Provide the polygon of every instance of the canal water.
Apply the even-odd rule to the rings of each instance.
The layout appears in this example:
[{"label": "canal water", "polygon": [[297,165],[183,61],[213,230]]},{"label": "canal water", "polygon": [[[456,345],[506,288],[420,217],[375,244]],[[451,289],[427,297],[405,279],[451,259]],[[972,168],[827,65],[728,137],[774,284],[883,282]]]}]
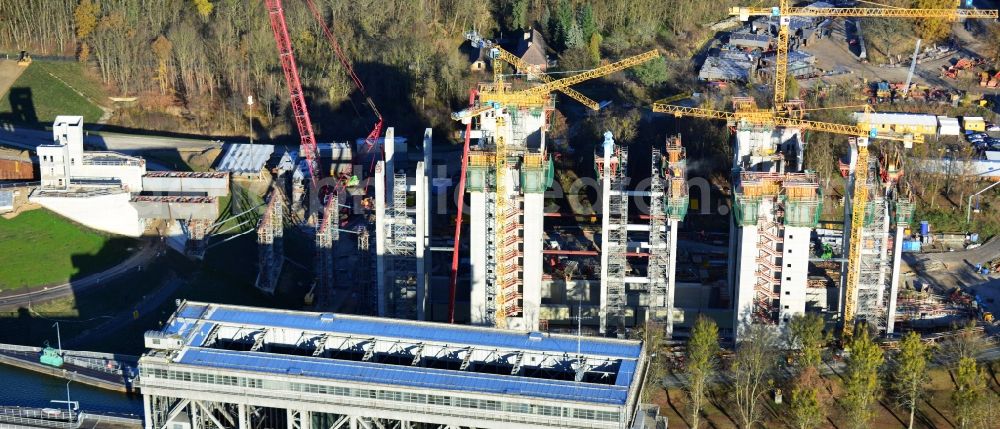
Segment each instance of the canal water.
[{"label": "canal water", "polygon": [[[51,404],[51,400],[66,400],[66,380],[0,364],[0,405],[13,406],[64,408],[66,404]],[[73,382],[69,384],[71,400],[79,402],[80,410],[84,412],[142,415],[142,406],[141,395],[128,395]]]}]

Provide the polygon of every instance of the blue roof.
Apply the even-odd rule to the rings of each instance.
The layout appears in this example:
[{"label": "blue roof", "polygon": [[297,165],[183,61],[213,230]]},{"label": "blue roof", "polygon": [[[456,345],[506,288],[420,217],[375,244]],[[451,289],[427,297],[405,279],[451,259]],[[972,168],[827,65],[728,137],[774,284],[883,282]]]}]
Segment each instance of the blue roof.
[{"label": "blue roof", "polygon": [[624,405],[628,395],[628,385],[606,385],[465,372],[416,367],[403,367],[376,363],[281,355],[265,353],[196,348],[185,350],[178,363],[187,365],[287,375],[293,375],[355,382],[460,391],[469,391],[490,394],[509,394],[558,400],[618,405]]},{"label": "blue roof", "polygon": [[[201,318],[205,320],[239,325],[287,328],[319,332],[333,332],[361,336],[379,336],[462,345],[471,345],[512,349],[573,354],[577,352],[577,338],[573,336],[555,336],[544,334],[538,339],[531,339],[529,333],[453,325],[402,320],[325,314],[322,318],[320,313],[294,312],[245,307],[215,306],[205,313],[205,304],[186,304],[178,312],[179,317]],[[636,359],[640,356],[642,346],[640,342],[583,337],[579,344],[581,354],[603,356],[615,358]],[[202,345],[193,341],[192,346]]]}]

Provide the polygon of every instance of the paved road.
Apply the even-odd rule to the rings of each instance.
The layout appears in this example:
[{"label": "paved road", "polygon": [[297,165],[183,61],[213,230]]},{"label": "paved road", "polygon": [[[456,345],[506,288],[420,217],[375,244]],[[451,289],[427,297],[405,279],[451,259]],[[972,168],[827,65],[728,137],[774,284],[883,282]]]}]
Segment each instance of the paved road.
[{"label": "paved road", "polygon": [[134,312],[138,312],[139,318],[154,311],[170,298],[185,282],[180,278],[170,278],[149,295],[144,296],[134,308],[130,307],[118,313],[99,325],[63,342],[65,347],[76,347],[97,341],[114,334],[119,330],[134,322],[136,318]]},{"label": "paved road", "polygon": [[[221,148],[222,144],[214,140],[203,140],[168,137],[133,135],[103,132],[98,133],[89,133],[85,138],[85,144],[97,148],[128,153],[133,153],[145,150],[162,149],[203,150],[213,148]],[[53,134],[49,131],[26,128],[16,124],[0,124],[0,144],[4,144],[27,149],[33,149],[39,145],[51,143]]]},{"label": "paved road", "polygon": [[944,252],[920,254],[919,259],[929,260],[942,262],[950,270],[965,266],[968,264],[982,264],[1000,256],[1000,237],[994,237],[981,246],[973,249],[948,252]]},{"label": "paved road", "polygon": [[124,274],[135,271],[137,267],[148,265],[157,255],[161,249],[161,245],[153,239],[145,239],[140,250],[121,263],[104,271],[97,273],[59,285],[46,287],[44,289],[28,292],[4,295],[0,293],[0,310],[9,311],[24,307],[31,303],[38,303],[77,294],[100,285]]}]

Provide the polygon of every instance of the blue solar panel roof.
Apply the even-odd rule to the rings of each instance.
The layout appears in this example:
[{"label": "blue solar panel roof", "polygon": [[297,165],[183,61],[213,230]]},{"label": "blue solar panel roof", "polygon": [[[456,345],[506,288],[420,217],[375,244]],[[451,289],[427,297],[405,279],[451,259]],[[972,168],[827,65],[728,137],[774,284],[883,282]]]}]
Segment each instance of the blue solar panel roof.
[{"label": "blue solar panel roof", "polygon": [[[182,318],[201,318],[205,320],[247,326],[275,327],[320,332],[333,332],[361,336],[378,336],[453,344],[506,348],[520,350],[576,354],[579,340],[573,336],[557,336],[452,325],[391,319],[287,311],[256,308],[212,305],[207,312],[205,304],[185,303],[176,315]],[[589,337],[584,337],[579,344],[581,354],[616,358],[635,359],[641,355],[641,342],[602,339]]]},{"label": "blue solar panel roof", "polygon": [[416,367],[402,367],[368,362],[348,361],[264,353],[195,348],[185,350],[178,363],[187,365],[310,377],[355,382],[483,393],[488,394],[504,394],[603,404],[624,405],[628,395],[628,385],[605,385],[465,372]]}]

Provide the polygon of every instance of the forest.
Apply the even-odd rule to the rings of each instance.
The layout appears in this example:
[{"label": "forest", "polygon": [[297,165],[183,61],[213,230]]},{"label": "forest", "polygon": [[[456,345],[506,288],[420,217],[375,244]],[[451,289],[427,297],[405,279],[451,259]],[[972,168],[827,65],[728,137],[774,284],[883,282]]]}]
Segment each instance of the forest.
[{"label": "forest", "polygon": [[[61,56],[86,64],[115,97],[140,97],[133,105],[117,106],[109,123],[128,127],[226,135],[245,135],[248,119],[259,138],[291,135],[287,92],[263,0],[0,0],[0,51],[13,53],[25,49],[37,56]],[[690,32],[705,32],[702,24],[724,18],[733,0],[698,2],[682,0],[505,0],[491,1],[453,0],[313,0],[391,127],[413,130],[446,124],[448,112],[464,103],[468,89],[485,76],[469,72],[469,52],[463,51],[464,33],[474,29],[489,38],[515,37],[531,25],[543,32],[553,50],[549,54],[566,69],[591,66],[603,57],[614,58],[658,46],[670,57],[693,50]],[[284,8],[302,80],[318,134],[325,138],[355,137],[367,133],[373,120],[303,0],[284,0]],[[636,74],[643,84],[660,85],[667,77],[663,62]],[[256,102],[248,108],[247,97],[252,95]]]}]

